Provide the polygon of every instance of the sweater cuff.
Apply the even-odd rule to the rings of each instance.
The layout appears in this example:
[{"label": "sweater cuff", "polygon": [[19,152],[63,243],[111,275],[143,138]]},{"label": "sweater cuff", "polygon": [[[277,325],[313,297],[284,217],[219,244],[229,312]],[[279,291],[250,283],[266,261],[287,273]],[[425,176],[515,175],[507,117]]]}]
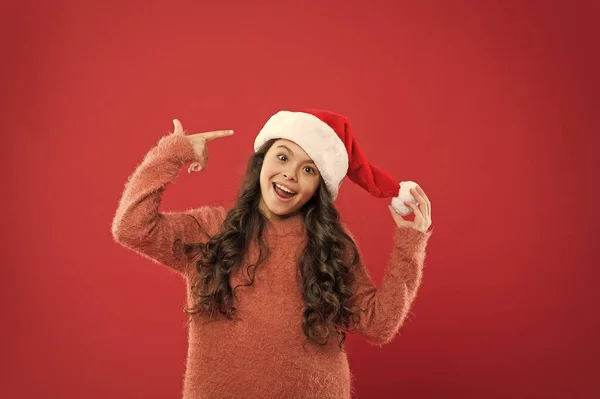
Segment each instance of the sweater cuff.
[{"label": "sweater cuff", "polygon": [[413,284],[420,281],[426,255],[426,248],[427,242],[433,231],[423,232],[408,226],[396,228],[394,236],[394,250],[392,253],[392,263],[397,266],[388,269],[388,273],[394,277],[402,281]]},{"label": "sweater cuff", "polygon": [[434,230],[424,232],[408,226],[404,226],[402,227],[396,227],[394,234],[394,247],[402,249],[408,253],[420,253],[425,251],[429,239]]},{"label": "sweater cuff", "polygon": [[199,160],[198,159],[192,145],[185,135],[174,134],[172,133],[161,138],[158,143],[157,146],[161,154],[182,164]]}]

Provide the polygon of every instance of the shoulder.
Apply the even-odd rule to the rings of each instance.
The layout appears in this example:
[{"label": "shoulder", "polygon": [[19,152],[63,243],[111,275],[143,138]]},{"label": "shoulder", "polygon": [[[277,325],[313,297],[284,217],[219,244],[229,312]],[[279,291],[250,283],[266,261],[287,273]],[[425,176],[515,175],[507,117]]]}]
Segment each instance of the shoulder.
[{"label": "shoulder", "polygon": [[355,242],[355,238],[354,235],[348,226],[345,222],[340,222],[342,229],[351,239],[354,243]]},{"label": "shoulder", "polygon": [[222,206],[205,205],[194,209],[188,210],[186,213],[194,217],[200,226],[211,236],[217,233],[220,229],[227,215],[226,209]]},{"label": "shoulder", "polygon": [[343,256],[344,260],[350,264],[352,264],[359,260],[360,260],[360,249],[354,235],[351,230],[345,222],[339,222],[345,234],[347,234],[350,240],[344,240],[343,247]]}]

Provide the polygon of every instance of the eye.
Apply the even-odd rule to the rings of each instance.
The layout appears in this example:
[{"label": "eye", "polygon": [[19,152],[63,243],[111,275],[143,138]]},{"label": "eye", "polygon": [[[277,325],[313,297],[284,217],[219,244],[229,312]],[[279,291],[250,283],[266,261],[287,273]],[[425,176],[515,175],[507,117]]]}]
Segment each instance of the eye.
[{"label": "eye", "polygon": [[306,167],[304,168],[308,173],[312,174],[315,174],[315,170],[311,167]]},{"label": "eye", "polygon": [[287,159],[286,155],[282,154],[280,154],[279,153],[278,158],[283,161],[287,160]]}]

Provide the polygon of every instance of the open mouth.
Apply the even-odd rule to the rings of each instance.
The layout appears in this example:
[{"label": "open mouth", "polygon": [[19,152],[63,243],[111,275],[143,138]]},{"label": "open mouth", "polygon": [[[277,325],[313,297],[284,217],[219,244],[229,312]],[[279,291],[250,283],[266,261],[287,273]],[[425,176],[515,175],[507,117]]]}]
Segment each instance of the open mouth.
[{"label": "open mouth", "polygon": [[285,187],[279,184],[274,182],[273,184],[274,190],[278,197],[285,200],[291,199],[293,197],[298,194],[296,192]]}]

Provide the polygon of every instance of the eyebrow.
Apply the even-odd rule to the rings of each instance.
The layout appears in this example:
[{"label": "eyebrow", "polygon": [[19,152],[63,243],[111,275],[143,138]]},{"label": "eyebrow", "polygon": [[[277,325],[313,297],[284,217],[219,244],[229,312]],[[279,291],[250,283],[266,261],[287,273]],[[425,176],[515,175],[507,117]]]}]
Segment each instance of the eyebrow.
[{"label": "eyebrow", "polygon": [[[291,149],[284,145],[279,145],[275,148],[283,148],[290,152],[293,156],[294,155],[293,151]],[[306,162],[308,162],[316,166],[316,165],[310,158],[305,161]]]},{"label": "eyebrow", "polygon": [[294,155],[293,151],[291,149],[284,145],[280,145],[276,148],[283,148],[287,150],[293,155]]}]

